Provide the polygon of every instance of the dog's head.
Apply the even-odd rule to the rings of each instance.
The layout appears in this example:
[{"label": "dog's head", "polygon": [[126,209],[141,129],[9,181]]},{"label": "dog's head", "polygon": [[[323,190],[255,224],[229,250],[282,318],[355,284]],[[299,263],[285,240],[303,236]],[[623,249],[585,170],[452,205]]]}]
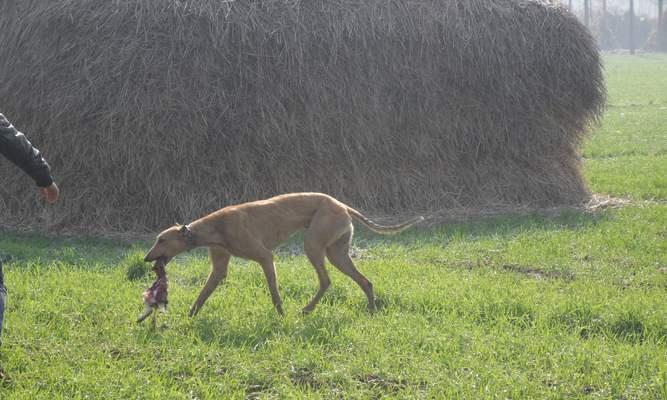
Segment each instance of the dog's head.
[{"label": "dog's head", "polygon": [[192,232],[187,225],[175,225],[165,230],[158,235],[154,244],[145,257],[143,261],[150,262],[160,259],[162,259],[165,264],[172,258],[177,255],[194,247],[194,237]]}]

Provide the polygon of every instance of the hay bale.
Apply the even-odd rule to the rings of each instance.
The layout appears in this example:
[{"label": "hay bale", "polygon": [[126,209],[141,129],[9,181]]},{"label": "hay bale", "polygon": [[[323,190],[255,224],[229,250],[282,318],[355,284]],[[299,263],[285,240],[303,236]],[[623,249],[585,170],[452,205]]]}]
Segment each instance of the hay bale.
[{"label": "hay bale", "polygon": [[545,2],[500,0],[417,0],[314,1],[124,0],[0,0],[0,91],[3,112],[43,150],[63,188],[63,200],[56,213],[39,211],[38,201],[26,208],[24,201],[35,197],[27,179],[2,165],[0,173],[5,184],[0,189],[1,219],[62,226],[122,230],[161,227],[174,221],[188,221],[224,205],[291,191],[325,191],[359,208],[377,213],[423,212],[457,206],[484,207],[500,204],[547,206],[577,203],[589,196],[579,170],[579,146],[591,123],[600,116],[605,96],[599,54],[589,32],[570,14]]}]

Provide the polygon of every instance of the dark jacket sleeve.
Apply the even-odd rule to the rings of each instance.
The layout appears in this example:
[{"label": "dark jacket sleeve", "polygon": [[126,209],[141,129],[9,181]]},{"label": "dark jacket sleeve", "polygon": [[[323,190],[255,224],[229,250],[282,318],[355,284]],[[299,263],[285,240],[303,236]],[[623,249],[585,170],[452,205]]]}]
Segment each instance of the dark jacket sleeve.
[{"label": "dark jacket sleeve", "polygon": [[45,187],[50,186],[53,182],[49,165],[42,156],[38,149],[32,146],[29,140],[20,132],[0,113],[0,153],[6,157],[24,171],[41,187]]}]

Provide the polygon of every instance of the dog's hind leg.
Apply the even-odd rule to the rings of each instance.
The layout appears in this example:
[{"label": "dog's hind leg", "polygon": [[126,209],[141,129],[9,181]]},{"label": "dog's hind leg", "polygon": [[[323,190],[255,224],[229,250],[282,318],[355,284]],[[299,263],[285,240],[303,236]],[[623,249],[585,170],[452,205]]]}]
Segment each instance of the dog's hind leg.
[{"label": "dog's hind leg", "polygon": [[366,295],[368,300],[368,309],[372,314],[376,309],[372,283],[356,269],[349,255],[349,249],[353,232],[349,231],[343,235],[327,248],[326,252],[328,258],[332,264],[342,272],[347,275],[359,285]]},{"label": "dog's hind leg", "polygon": [[334,204],[333,207],[323,207],[315,214],[304,236],[304,250],[309,260],[314,267],[317,273],[320,285],[319,289],[313,298],[303,309],[304,315],[312,312],[330,285],[330,280],[327,272],[325,268],[325,257],[327,247],[341,236],[351,232],[353,228],[350,217],[347,214],[341,213],[339,208]]},{"label": "dog's hind leg", "polygon": [[303,308],[303,313],[306,314],[312,312],[330,285],[330,280],[327,272],[325,268],[325,250],[321,244],[311,235],[307,234],[305,238],[304,245],[305,252],[309,260],[316,270],[319,281],[319,288],[317,292],[310,302]]},{"label": "dog's hind leg", "polygon": [[213,247],[209,247],[209,252],[212,268],[207,280],[197,299],[190,309],[189,316],[192,317],[196,315],[209,297],[219,284],[226,278],[228,271],[228,267],[231,255],[222,249]]}]

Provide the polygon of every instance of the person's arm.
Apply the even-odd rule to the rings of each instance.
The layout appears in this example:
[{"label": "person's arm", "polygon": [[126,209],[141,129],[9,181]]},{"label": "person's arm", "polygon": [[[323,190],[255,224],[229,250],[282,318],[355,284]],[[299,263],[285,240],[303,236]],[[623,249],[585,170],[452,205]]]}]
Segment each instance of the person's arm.
[{"label": "person's arm", "polygon": [[38,149],[34,148],[28,139],[20,132],[0,113],[0,153],[2,154],[24,171],[34,180],[39,187],[49,187],[53,182],[50,172],[50,168],[48,164],[44,159]]},{"label": "person's arm", "polygon": [[29,140],[20,132],[0,113],[0,153],[28,174],[42,190],[48,201],[52,203],[56,201],[58,197],[58,189],[54,182],[50,172],[50,168],[48,164],[42,156],[38,149],[32,146]]}]

